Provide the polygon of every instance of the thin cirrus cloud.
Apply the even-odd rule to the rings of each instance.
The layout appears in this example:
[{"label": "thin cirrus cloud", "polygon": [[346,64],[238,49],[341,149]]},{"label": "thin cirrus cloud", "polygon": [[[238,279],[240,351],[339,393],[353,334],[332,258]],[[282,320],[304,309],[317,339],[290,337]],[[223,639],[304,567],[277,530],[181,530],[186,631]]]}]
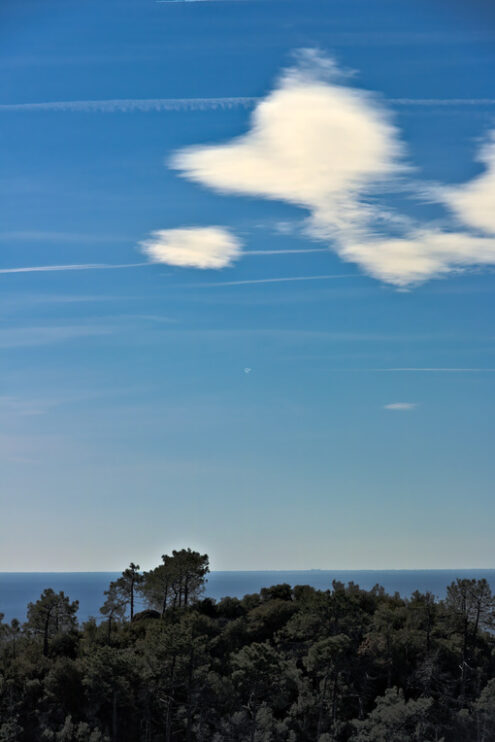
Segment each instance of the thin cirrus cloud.
[{"label": "thin cirrus cloud", "polygon": [[95,336],[104,336],[112,333],[112,328],[102,326],[90,325],[65,325],[61,326],[12,327],[0,328],[0,349],[11,349],[41,346],[46,345]]},{"label": "thin cirrus cloud", "polygon": [[[307,234],[314,239],[324,240],[343,260],[357,264],[363,272],[385,282],[401,287],[417,284],[431,278],[466,269],[469,265],[495,265],[495,218],[491,206],[495,201],[495,148],[485,148],[482,153],[488,173],[471,182],[454,188],[437,188],[435,199],[448,208],[465,226],[465,232],[454,225],[451,230],[440,230],[434,226],[403,219],[402,234],[392,237],[383,228],[383,212],[370,200],[370,196],[386,189],[400,177],[412,191],[411,169],[406,165],[400,133],[383,103],[378,97],[341,83],[334,63],[308,50],[298,66],[285,71],[275,89],[255,107],[248,132],[224,144],[186,147],[174,154],[169,164],[186,178],[226,194],[251,195],[288,202],[308,210]],[[396,226],[402,221],[397,214]]]},{"label": "thin cirrus cloud", "polygon": [[241,241],[226,228],[210,226],[160,230],[153,231],[150,236],[139,244],[141,250],[152,262],[163,263],[170,265],[203,269],[218,269],[229,266],[240,257],[242,248]]}]

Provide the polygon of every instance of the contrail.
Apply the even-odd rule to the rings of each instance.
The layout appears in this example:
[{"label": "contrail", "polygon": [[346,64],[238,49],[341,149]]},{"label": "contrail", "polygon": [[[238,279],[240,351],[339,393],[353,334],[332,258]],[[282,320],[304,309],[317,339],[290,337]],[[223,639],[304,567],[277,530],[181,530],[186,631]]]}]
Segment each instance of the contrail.
[{"label": "contrail", "polygon": [[57,265],[35,266],[27,267],[5,268],[0,269],[0,274],[27,273],[42,272],[65,271],[92,270],[105,270],[131,268],[151,265],[147,262],[141,262],[143,263],[119,264],[79,264]]},{"label": "contrail", "polygon": [[256,279],[221,282],[211,282],[204,284],[194,284],[194,286],[199,287],[237,286],[239,285],[260,284],[315,280],[325,280],[347,278],[351,277],[356,278],[355,274],[332,274],[328,275],[304,276]]},{"label": "contrail", "polygon": [[[262,99],[254,97],[218,97],[214,98],[170,98],[136,99],[79,100],[69,101],[54,101],[30,103],[0,104],[0,112],[17,111],[52,111],[95,112],[130,112],[137,111],[148,112],[157,111],[208,110],[229,109],[240,107],[249,107]],[[207,0],[193,0],[198,2]]]},{"label": "contrail", "polygon": [[254,250],[250,250],[243,252],[242,256],[247,257],[251,255],[277,255],[296,254],[300,254],[322,252],[329,252],[328,248],[302,248],[298,249],[294,249]]},{"label": "contrail", "polygon": [[430,98],[393,98],[388,100],[388,102],[396,105],[413,106],[467,106],[486,105],[490,106],[495,105],[495,98]]},{"label": "contrail", "polygon": [[[251,96],[237,96],[234,97],[184,98],[122,99],[54,101],[0,104],[0,112],[30,112],[43,111],[124,113],[135,112],[157,112],[226,110],[237,108],[251,108],[263,98]],[[491,106],[495,105],[495,98],[473,98],[469,99],[449,98],[392,98],[385,101],[392,105],[420,107],[456,107]],[[214,0],[180,0],[182,2],[211,2]],[[179,0],[161,0],[163,2],[175,3]],[[227,0],[216,0],[223,2]]]},{"label": "contrail", "polygon": [[371,370],[385,372],[436,372],[440,373],[447,372],[457,373],[468,372],[494,372],[495,368],[478,368],[474,367],[470,368],[440,367],[399,367],[395,368],[386,368],[368,369]]},{"label": "contrail", "polygon": [[245,1],[243,2],[247,2],[250,0],[155,0],[156,3],[161,4],[184,4],[202,2],[240,2]]}]

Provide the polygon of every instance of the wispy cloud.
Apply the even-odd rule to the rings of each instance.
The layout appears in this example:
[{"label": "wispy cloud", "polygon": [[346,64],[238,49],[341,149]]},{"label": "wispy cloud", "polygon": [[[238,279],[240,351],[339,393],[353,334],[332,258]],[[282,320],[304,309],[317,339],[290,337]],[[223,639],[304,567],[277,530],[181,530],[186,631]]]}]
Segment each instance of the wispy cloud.
[{"label": "wispy cloud", "polygon": [[219,282],[211,282],[200,284],[194,284],[194,286],[201,287],[237,286],[244,285],[293,282],[303,281],[326,280],[349,278],[356,278],[355,274],[328,274],[326,275],[304,276],[278,277],[257,279],[240,280]]},{"label": "wispy cloud", "polygon": [[384,405],[384,409],[392,411],[411,411],[417,407],[417,403],[407,402],[395,402]]},{"label": "wispy cloud", "polygon": [[65,243],[96,242],[114,242],[126,239],[121,236],[104,235],[96,234],[88,234],[34,230],[26,230],[24,231],[12,231],[0,232],[0,241],[6,241],[61,242]]},{"label": "wispy cloud", "polygon": [[219,269],[230,265],[241,256],[241,243],[239,239],[225,228],[212,226],[208,227],[195,227],[152,231],[149,238],[139,243],[140,249],[153,262],[185,267],[192,267],[202,269]]},{"label": "wispy cloud", "polygon": [[173,324],[178,321],[174,318],[164,315],[140,314],[122,314],[114,319],[124,320],[122,319],[138,320],[142,320],[146,322],[161,324]]},{"label": "wispy cloud", "polygon": [[0,274],[32,273],[43,272],[71,271],[90,270],[102,270],[123,269],[148,266],[149,262],[140,262],[142,263],[119,264],[78,264],[56,265],[35,266],[6,268],[0,268]]},{"label": "wispy cloud", "polygon": [[[453,226],[451,230],[441,230],[437,225],[398,218],[386,209],[388,219],[383,220],[383,211],[369,197],[379,191],[386,193],[400,176],[404,182],[403,191],[411,187],[411,171],[404,161],[401,137],[382,99],[344,84],[333,63],[310,49],[301,58],[299,66],[285,71],[276,88],[256,106],[248,132],[224,144],[184,148],[175,154],[169,163],[186,177],[223,193],[248,195],[280,200],[305,208],[310,214],[306,227],[308,236],[327,241],[343,260],[355,263],[369,275],[402,288],[475,265],[495,265],[495,221],[492,206],[495,201],[495,143],[485,148],[482,156],[488,172],[471,183],[450,191],[437,189],[436,200],[445,202],[469,228],[488,232],[485,236]],[[395,99],[398,105],[439,105],[439,99]],[[442,100],[441,105],[461,105],[459,99]],[[390,236],[392,221],[399,236]],[[474,105],[472,98],[462,104]]]},{"label": "wispy cloud", "polygon": [[0,396],[0,415],[2,412],[22,416],[36,416],[45,414],[50,408],[55,406],[57,404],[52,400],[36,400],[15,396]]},{"label": "wispy cloud", "polygon": [[103,336],[112,333],[112,328],[106,327],[99,324],[95,325],[72,325],[50,326],[16,327],[0,328],[0,348],[5,349],[11,349],[41,346],[61,342],[93,336]]},{"label": "wispy cloud", "polygon": [[[88,100],[50,101],[6,104],[0,104],[0,112],[23,112],[48,111],[121,113],[134,112],[184,111],[191,110],[199,111],[214,110],[224,110],[241,107],[250,107],[260,99],[256,97],[241,97],[189,98],[120,99]],[[194,0],[203,2],[208,0]]]}]

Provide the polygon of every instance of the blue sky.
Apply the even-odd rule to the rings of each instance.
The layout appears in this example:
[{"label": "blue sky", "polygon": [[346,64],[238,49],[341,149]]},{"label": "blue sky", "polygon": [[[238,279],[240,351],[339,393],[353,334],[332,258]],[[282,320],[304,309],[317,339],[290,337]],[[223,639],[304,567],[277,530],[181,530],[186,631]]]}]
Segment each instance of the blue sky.
[{"label": "blue sky", "polygon": [[0,344],[1,570],[113,570],[132,560],[150,568],[166,550],[187,545],[209,552],[215,569],[488,567],[493,565],[493,497],[495,218],[495,13],[488,4],[401,0],[254,0],[31,2],[6,0],[0,10],[0,211]]}]

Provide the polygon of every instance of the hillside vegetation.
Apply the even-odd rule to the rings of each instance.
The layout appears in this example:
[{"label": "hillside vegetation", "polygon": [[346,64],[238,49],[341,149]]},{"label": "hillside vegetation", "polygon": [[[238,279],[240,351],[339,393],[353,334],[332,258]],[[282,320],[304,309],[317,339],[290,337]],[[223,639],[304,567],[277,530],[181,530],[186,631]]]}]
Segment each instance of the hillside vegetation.
[{"label": "hillside vegetation", "polygon": [[354,584],[333,583],[326,592],[307,586],[276,585],[241,599],[226,597],[218,602],[200,596],[208,573],[208,557],[187,549],[164,556],[161,565],[143,574],[133,563],[108,588],[99,618],[77,625],[77,602],[48,588],[28,609],[26,624],[0,622],[0,742],[289,742],[492,742],[495,738],[495,674],[494,599],[485,580],[457,580],[448,587],[445,601],[417,592],[409,599],[387,594],[379,585],[367,592]]}]

